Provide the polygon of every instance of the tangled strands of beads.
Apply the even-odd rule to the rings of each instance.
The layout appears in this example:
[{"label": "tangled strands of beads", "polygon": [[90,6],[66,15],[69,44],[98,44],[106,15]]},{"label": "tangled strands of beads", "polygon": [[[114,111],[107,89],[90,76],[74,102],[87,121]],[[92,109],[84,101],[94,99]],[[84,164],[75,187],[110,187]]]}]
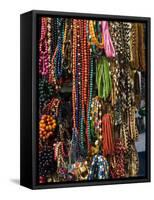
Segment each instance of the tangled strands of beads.
[{"label": "tangled strands of beads", "polygon": [[117,178],[126,177],[125,162],[125,157],[126,149],[122,142],[120,138],[119,138],[115,140],[114,147],[114,155],[112,155],[110,162],[111,163],[110,166],[110,174],[113,179]]},{"label": "tangled strands of beads", "polygon": [[135,141],[136,140],[138,139],[139,134],[136,124],[136,114],[137,108],[134,106],[132,106],[130,110],[129,116],[129,120],[130,134],[131,139]]},{"label": "tangled strands of beads", "polygon": [[145,53],[145,46],[144,39],[145,41],[144,34],[144,24],[140,23],[133,23],[131,29],[131,38],[130,42],[131,52],[131,58],[132,68],[144,71],[146,70]]},{"label": "tangled strands of beads", "polygon": [[124,122],[120,125],[120,138],[121,138],[126,149],[127,150],[128,150],[129,144],[129,140],[130,136],[129,131],[128,123]]},{"label": "tangled strands of beads", "polygon": [[53,55],[51,59],[51,62],[49,66],[49,83],[50,83],[55,86],[55,89],[58,90],[61,88],[62,76],[63,69],[62,62],[63,56],[62,49],[64,33],[64,19],[62,18],[57,18],[56,21],[57,32],[56,39],[57,43],[53,53]]},{"label": "tangled strands of beads", "polygon": [[[39,135],[38,139],[39,143],[39,150],[38,155],[39,159],[38,172],[39,176],[37,181],[41,184],[52,182],[74,181],[106,179],[110,178],[115,179],[137,175],[139,165],[137,152],[135,148],[135,142],[138,137],[138,132],[136,122],[136,108],[139,109],[141,104],[138,98],[145,98],[145,91],[141,92],[142,87],[138,88],[138,84],[143,85],[141,81],[145,75],[144,64],[144,25],[141,27],[135,23],[103,21],[99,20],[91,20],[57,17],[48,17],[40,17],[39,57],[38,61],[39,67]],[[143,43],[142,48],[140,48],[139,43]],[[137,67],[133,66],[136,61]]]},{"label": "tangled strands of beads", "polygon": [[49,65],[48,48],[48,40],[46,36],[47,34],[47,19],[46,17],[42,17],[41,20],[41,33],[39,45],[39,73],[44,76],[47,76],[48,74]]},{"label": "tangled strands of beads", "polygon": [[103,109],[103,101],[100,97],[96,96],[96,97],[92,99],[91,107],[90,116],[90,123],[91,131],[90,129],[91,135],[91,137],[93,141],[97,138],[99,141],[101,137],[102,139],[102,119],[103,111],[102,113]]},{"label": "tangled strands of beads", "polygon": [[56,47],[55,51],[51,60],[51,62],[49,70],[49,83],[51,84],[56,85],[56,81],[54,69],[54,59],[55,59],[58,48]]},{"label": "tangled strands of beads", "polygon": [[129,156],[128,163],[127,167],[128,165],[128,175],[133,177],[136,176],[137,176],[139,169],[139,159],[137,151],[135,146],[135,142],[132,140],[130,144],[130,148],[128,154]]},{"label": "tangled strands of beads", "polygon": [[54,144],[54,160],[57,161],[57,173],[62,175],[66,175],[68,171],[67,168],[67,166],[65,162],[65,158],[68,157],[68,153],[65,152],[64,147],[64,143],[62,142],[56,142],[58,143]]},{"label": "tangled strands of beads", "polygon": [[100,43],[96,37],[95,31],[94,28],[94,23],[96,23],[96,21],[90,20],[89,23],[89,30],[91,42],[89,43],[92,45],[97,45],[95,46],[101,49],[105,48],[104,47],[104,43],[103,32],[101,35],[101,41]]},{"label": "tangled strands of beads", "polygon": [[[90,60],[90,47],[88,46],[87,35],[87,27],[88,25],[87,20],[78,20],[74,19],[73,22],[73,37],[72,64],[72,74],[73,72],[72,79],[73,79],[72,84],[72,96],[73,118],[73,126],[75,131],[80,131],[81,144],[81,148],[84,149],[86,148],[84,146],[86,142],[87,148],[89,148],[90,140],[90,125],[89,127],[90,121],[89,123],[90,117],[90,104],[92,97],[92,81],[93,65],[93,61],[91,58],[91,62],[92,63],[88,62],[88,57]],[[79,108],[79,105],[81,108],[81,112],[78,112]],[[79,100],[80,98],[81,102],[80,106]],[[78,117],[80,119],[80,123],[78,120]],[[80,47],[81,44],[81,49]]]},{"label": "tangled strands of beads", "polygon": [[61,100],[57,98],[53,97],[49,103],[43,108],[42,112],[43,114],[47,113],[45,114],[51,115],[55,118],[57,118],[59,115],[60,108],[61,102]]},{"label": "tangled strands of beads", "polygon": [[103,154],[104,156],[108,155],[112,155],[114,152],[113,136],[112,135],[112,119],[110,114],[104,114],[102,118],[102,133],[103,139],[102,144]]},{"label": "tangled strands of beads", "polygon": [[63,157],[64,159],[64,157],[68,157],[68,154],[65,152],[64,147],[64,143],[62,142],[56,142],[58,143],[54,144],[54,160],[57,160],[59,156],[60,153]]},{"label": "tangled strands of beads", "polygon": [[48,80],[44,77],[42,78],[40,78],[39,81],[39,89],[38,87],[39,91],[39,102],[40,112],[42,112],[43,106],[46,105],[47,105],[47,104],[50,100],[53,95],[53,90],[52,86],[48,83]]},{"label": "tangled strands of beads", "polygon": [[63,45],[62,49],[63,59],[63,68],[69,73],[67,74],[71,74],[72,70],[72,26],[73,28],[72,23],[72,19],[68,20],[66,18],[65,25],[64,34]]},{"label": "tangled strands of beads", "polygon": [[80,157],[81,152],[80,150],[80,146],[78,132],[76,130],[78,129],[73,128],[72,133],[72,138],[70,146],[69,158],[69,162],[70,166],[71,164],[76,162],[76,159],[77,161]]}]

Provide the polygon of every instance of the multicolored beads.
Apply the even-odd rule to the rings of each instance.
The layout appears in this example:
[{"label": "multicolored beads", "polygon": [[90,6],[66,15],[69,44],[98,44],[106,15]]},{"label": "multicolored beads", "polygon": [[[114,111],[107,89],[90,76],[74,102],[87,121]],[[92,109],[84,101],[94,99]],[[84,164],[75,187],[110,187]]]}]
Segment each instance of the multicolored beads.
[{"label": "multicolored beads", "polygon": [[[142,85],[140,81],[144,78],[136,75],[142,76],[145,67],[145,54],[144,49],[139,49],[139,36],[140,34],[142,43],[144,38],[143,26],[141,24],[116,21],[111,22],[98,19],[88,19],[42,16],[39,23],[38,68],[39,121],[38,152],[38,184],[44,184],[56,182],[79,181],[91,181],[120,178],[128,177],[137,175],[139,165],[137,152],[135,146],[135,142],[138,138],[139,134],[138,128],[136,124],[136,112],[140,109],[141,99],[144,101]],[[136,82],[141,85],[139,88]],[[137,63],[136,68],[133,63]],[[142,66],[138,66],[140,62]],[[144,48],[144,43],[141,47]],[[132,52],[135,52],[134,56]],[[142,70],[142,73],[138,73]]]}]

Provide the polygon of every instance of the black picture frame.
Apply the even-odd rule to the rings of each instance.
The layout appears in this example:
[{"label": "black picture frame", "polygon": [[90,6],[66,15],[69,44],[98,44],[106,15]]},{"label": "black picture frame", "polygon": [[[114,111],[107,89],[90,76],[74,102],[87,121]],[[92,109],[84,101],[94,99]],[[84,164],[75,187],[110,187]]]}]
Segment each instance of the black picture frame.
[{"label": "black picture frame", "polygon": [[[113,15],[91,14],[81,13],[61,12],[32,10],[26,13],[20,15],[20,21],[20,185],[33,189],[57,188],[62,187],[86,186],[99,185],[119,184],[128,183],[150,182],[151,178],[151,140],[150,125],[151,121],[150,114],[151,107],[150,102],[150,91],[151,61],[150,63],[151,55],[151,48],[150,44],[151,40],[151,19],[147,17],[123,16]],[[146,105],[147,113],[146,122],[147,126],[146,135],[146,177],[138,177],[109,180],[105,180],[88,182],[78,182],[56,183],[49,184],[43,185],[38,185],[36,180],[37,172],[36,167],[37,163],[36,148],[37,150],[36,140],[38,129],[37,125],[38,121],[37,115],[38,111],[37,104],[37,98],[38,94],[36,86],[38,80],[36,67],[37,59],[36,61],[37,53],[37,17],[42,15],[45,16],[55,16],[81,18],[92,19],[96,19],[117,20],[137,22],[142,22],[146,23],[146,47],[147,45],[146,54],[147,69],[146,84]]]}]

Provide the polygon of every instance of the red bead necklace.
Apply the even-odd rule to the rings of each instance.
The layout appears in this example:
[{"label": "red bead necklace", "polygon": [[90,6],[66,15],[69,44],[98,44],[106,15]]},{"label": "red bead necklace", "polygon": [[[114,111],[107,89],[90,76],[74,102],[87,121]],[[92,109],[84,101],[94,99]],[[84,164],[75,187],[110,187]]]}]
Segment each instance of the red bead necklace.
[{"label": "red bead necklace", "polygon": [[73,127],[76,128],[76,56],[77,40],[77,21],[75,18],[73,21],[73,42],[72,57],[72,101],[73,117]]}]

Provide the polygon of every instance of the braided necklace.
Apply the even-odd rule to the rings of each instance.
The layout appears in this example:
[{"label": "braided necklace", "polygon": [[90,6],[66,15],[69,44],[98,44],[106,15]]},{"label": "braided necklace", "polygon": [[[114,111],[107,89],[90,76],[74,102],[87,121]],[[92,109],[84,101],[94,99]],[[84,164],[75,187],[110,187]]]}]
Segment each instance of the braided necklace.
[{"label": "braided necklace", "polygon": [[131,58],[132,68],[134,69],[141,70],[145,71],[146,66],[145,57],[145,44],[144,39],[145,41],[144,34],[144,25],[141,23],[132,23],[131,34],[130,47],[131,45]]}]

